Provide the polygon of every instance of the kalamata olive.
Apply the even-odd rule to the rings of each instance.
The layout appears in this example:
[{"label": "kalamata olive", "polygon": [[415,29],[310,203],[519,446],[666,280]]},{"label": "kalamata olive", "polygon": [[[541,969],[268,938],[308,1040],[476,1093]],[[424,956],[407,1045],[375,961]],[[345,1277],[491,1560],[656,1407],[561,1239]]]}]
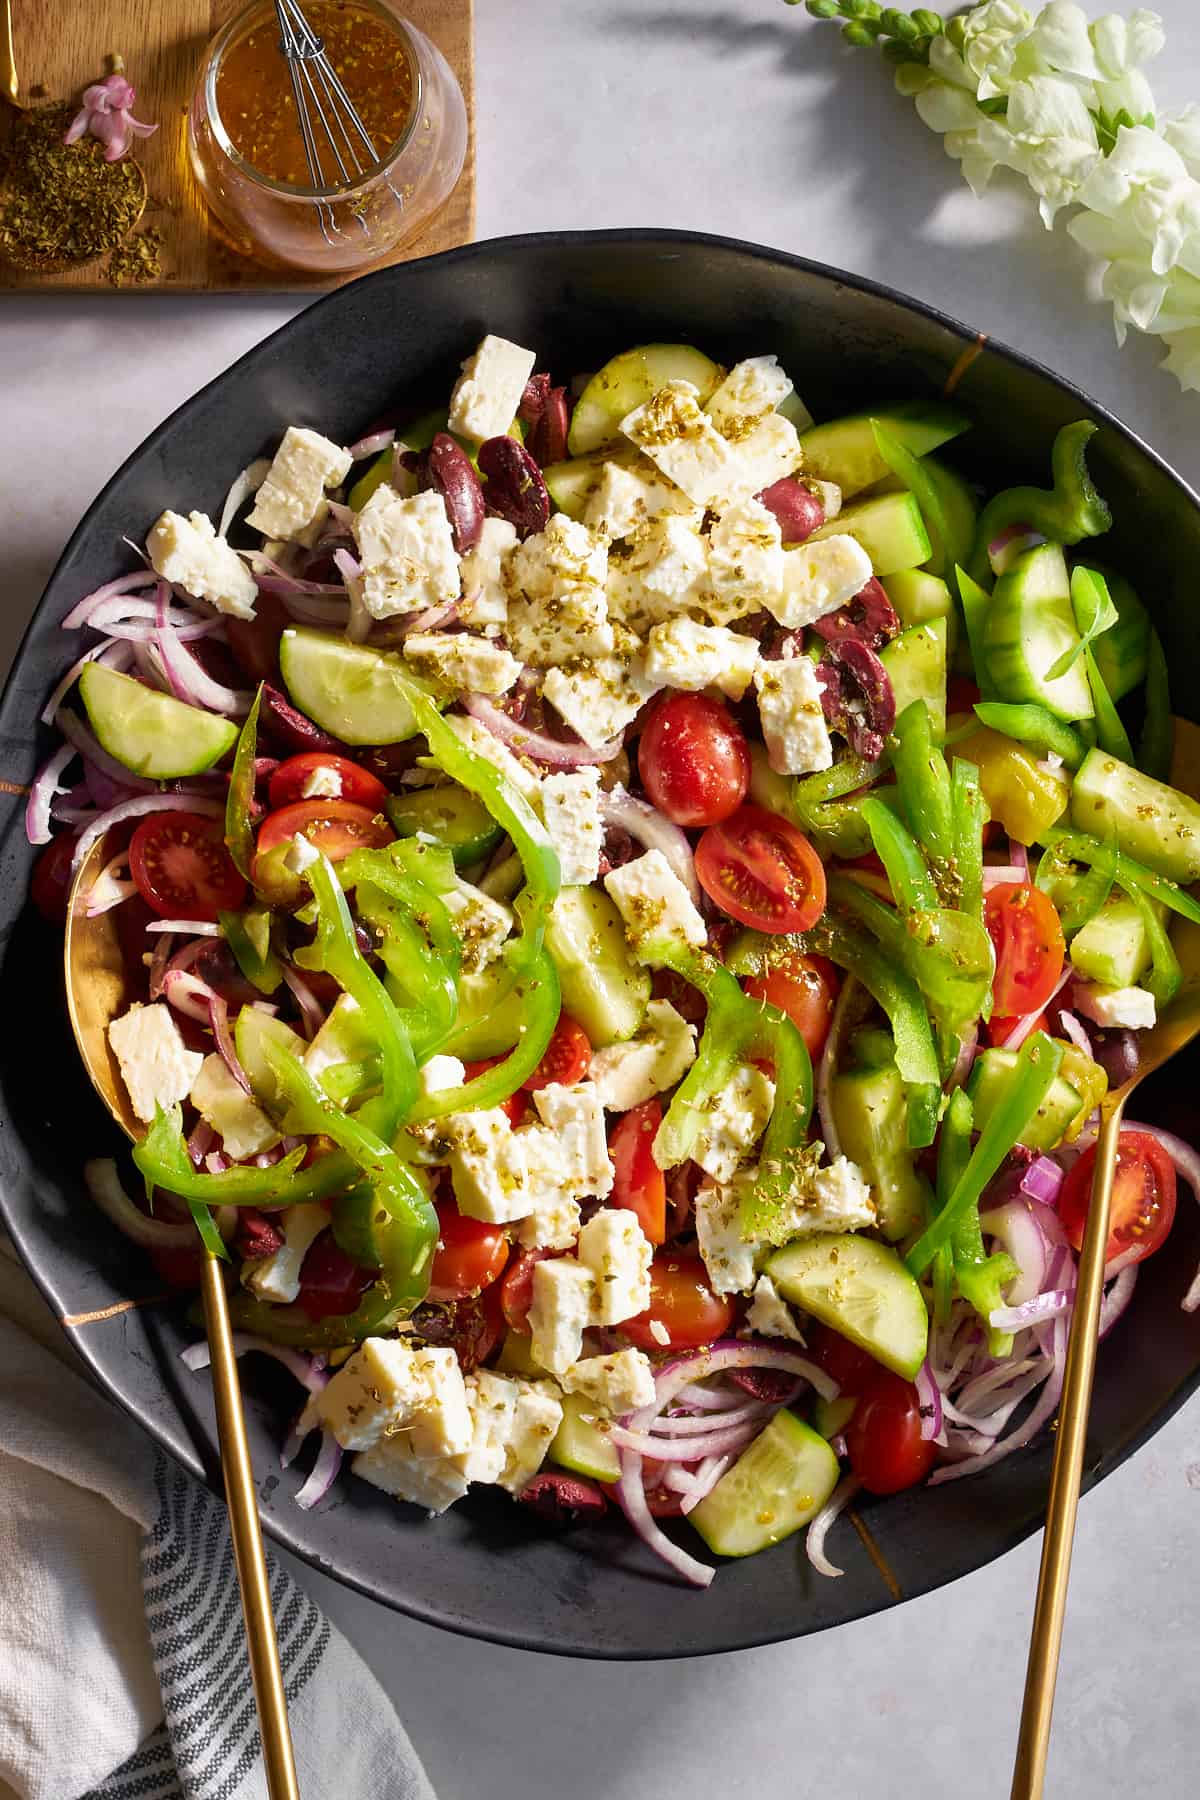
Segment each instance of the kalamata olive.
[{"label": "kalamata olive", "polygon": [[762,491],[757,498],[778,521],[784,544],[798,544],[805,540],[825,522],[825,510],[822,500],[794,477],[790,476],[781,479]]},{"label": "kalamata olive", "polygon": [[426,1344],[452,1348],[464,1373],[470,1373],[492,1354],[503,1331],[503,1316],[498,1307],[498,1290],[484,1289],[480,1295],[448,1303],[426,1302],[416,1308],[411,1317],[414,1329]]},{"label": "kalamata olive", "polygon": [[856,639],[850,638],[834,641],[816,672],[826,722],[845,736],[854,752],[872,762],[882,755],[884,741],[895,723],[895,698],[889,675],[873,649]]},{"label": "kalamata olive", "polygon": [[239,1009],[262,998],[261,994],[243,975],[227,943],[221,939],[205,939],[203,947],[190,967],[190,973],[205,983],[224,1000],[231,1009]]},{"label": "kalamata olive", "polygon": [[235,1245],[245,1259],[254,1260],[273,1254],[282,1247],[285,1241],[282,1229],[256,1208],[239,1207],[235,1235]]},{"label": "kalamata olive", "polygon": [[797,1377],[788,1371],[756,1367],[740,1368],[726,1371],[733,1382],[756,1399],[774,1404],[785,1403],[793,1397],[798,1386]]},{"label": "kalamata olive", "polygon": [[409,785],[401,778],[414,767],[419,757],[428,754],[428,744],[422,735],[401,743],[356,749],[353,753],[354,759],[393,792],[407,792]]},{"label": "kalamata olive", "polygon": [[549,375],[542,373],[532,376],[526,386],[519,410],[519,416],[526,427],[525,444],[538,463],[543,468],[564,458],[567,453],[567,439],[570,417],[570,406],[565,388],[552,386]]},{"label": "kalamata olive", "polygon": [[323,732],[304,715],[294,708],[280,691],[268,683],[263,683],[259,730],[272,736],[290,749],[298,752],[317,751],[347,754],[346,747],[337,740]]},{"label": "kalamata olive", "polygon": [[422,486],[431,488],[441,494],[452,529],[455,549],[461,556],[474,547],[479,538],[485,514],[482,486],[469,458],[453,437],[443,431],[433,436],[420,479]]},{"label": "kalamata olive", "polygon": [[550,500],[540,469],[527,449],[508,436],[499,436],[483,442],[478,453],[479,467],[487,479],[484,496],[488,511],[509,521],[522,537],[541,531],[549,518]]},{"label": "kalamata olive", "polygon": [[599,1487],[576,1476],[557,1471],[544,1471],[531,1479],[521,1491],[520,1500],[547,1523],[560,1527],[569,1527],[580,1523],[599,1521],[607,1512],[607,1502]]},{"label": "kalamata olive", "polygon": [[900,629],[900,621],[885,590],[877,577],[872,576],[859,593],[839,609],[813,622],[812,629],[820,636],[830,642],[855,639],[872,649],[877,649],[892,639]]}]

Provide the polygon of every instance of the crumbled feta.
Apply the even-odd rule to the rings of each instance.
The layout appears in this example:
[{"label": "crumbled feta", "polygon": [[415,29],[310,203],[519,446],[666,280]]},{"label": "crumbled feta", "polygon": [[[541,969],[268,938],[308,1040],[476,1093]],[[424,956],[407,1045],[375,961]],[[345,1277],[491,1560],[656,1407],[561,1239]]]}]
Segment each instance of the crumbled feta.
[{"label": "crumbled feta", "polygon": [[661,851],[654,848],[604,876],[604,885],[622,915],[630,947],[641,960],[654,962],[654,946],[665,941],[699,948],[707,942],[707,928],[687,889]]},{"label": "crumbled feta", "polygon": [[422,1066],[419,1072],[420,1087],[423,1095],[456,1088],[465,1082],[465,1064],[455,1056],[438,1054],[431,1057]]},{"label": "crumbled feta", "polygon": [[702,624],[683,615],[653,626],[647,641],[646,670],[647,678],[673,689],[695,692],[714,686],[733,700],[741,698],[753,677],[759,661],[759,646],[753,638],[719,626]]},{"label": "crumbled feta", "polygon": [[735,459],[735,475],[723,492],[727,498],[758,494],[798,469],[802,461],[802,449],[795,426],[779,414],[772,412],[761,417],[732,447]]},{"label": "crumbled feta", "polygon": [[450,1129],[449,1165],[457,1204],[464,1215],[491,1223],[510,1223],[528,1215],[527,1172],[523,1142],[514,1132],[502,1107],[487,1110],[454,1114]]},{"label": "crumbled feta", "polygon": [[691,520],[677,515],[662,515],[647,523],[627,551],[609,561],[608,599],[611,615],[640,630],[675,616],[688,607],[707,603],[708,577],[708,553],[706,543]]},{"label": "crumbled feta", "polygon": [[565,1392],[582,1394],[615,1416],[622,1416],[654,1403],[655,1389],[653,1370],[648,1357],[640,1350],[628,1348],[616,1352],[584,1359],[563,1372],[560,1382]]},{"label": "crumbled feta", "polygon": [[206,601],[225,614],[247,620],[254,618],[258,587],[247,566],[224,538],[218,536],[208,516],[194,510],[186,519],[169,509],[162,513],[147,537],[147,554],[157,575],[193,596]]},{"label": "crumbled feta", "polygon": [[695,1058],[695,1027],[681,1016],[668,1000],[650,1001],[642,1026],[634,1038],[605,1047],[594,1054],[588,1075],[606,1111],[626,1112],[678,1083]]},{"label": "crumbled feta", "polygon": [[722,435],[733,441],[742,438],[764,414],[774,410],[793,390],[793,383],[780,367],[775,355],[746,358],[732,368],[706,402],[705,409]]},{"label": "crumbled feta", "polygon": [[328,1069],[339,1064],[359,1061],[378,1053],[379,1046],[364,1025],[359,1004],[350,994],[342,993],[312,1039],[301,1053],[306,1070],[319,1083]]},{"label": "crumbled feta", "polygon": [[660,1347],[668,1347],[671,1342],[671,1335],[669,1329],[661,1321],[652,1319],[649,1323],[649,1331],[651,1336]]},{"label": "crumbled feta", "polygon": [[522,664],[509,652],[488,639],[469,632],[410,633],[403,645],[405,659],[420,673],[449,686],[457,692],[473,692],[495,696],[511,690],[521,672]]},{"label": "crumbled feta", "polygon": [[470,357],[463,362],[461,374],[452,392],[448,416],[448,428],[453,433],[478,442],[506,434],[516,418],[526,384],[534,369],[535,354],[502,337],[487,333]]},{"label": "crumbled feta", "polygon": [[565,1170],[569,1172],[575,1197],[606,1197],[612,1190],[614,1171],[607,1147],[603,1104],[593,1082],[583,1081],[570,1087],[554,1082],[534,1091],[533,1098],[540,1120],[555,1134]]},{"label": "crumbled feta", "polygon": [[591,748],[600,748],[633,720],[644,705],[658,690],[658,684],[647,678],[640,645],[626,633],[617,644],[621,654],[578,663],[568,671],[551,667],[543,679],[543,694],[561,717]]},{"label": "crumbled feta", "polygon": [[573,1159],[566,1154],[553,1131],[543,1126],[524,1126],[518,1133],[525,1159],[529,1212],[516,1226],[518,1241],[526,1249],[570,1249],[574,1244],[580,1227],[579,1184],[576,1178]]},{"label": "crumbled feta", "polygon": [[309,1248],[319,1235],[329,1227],[330,1215],[324,1206],[306,1203],[289,1207],[271,1217],[283,1231],[285,1243],[264,1258],[244,1262],[241,1280],[258,1298],[266,1302],[284,1305],[294,1303],[300,1294],[302,1265]]},{"label": "crumbled feta", "polygon": [[833,758],[832,745],[822,706],[821,695],[813,663],[804,655],[760,663],[754,674],[760,721],[771,769],[784,774],[801,774],[831,768]]},{"label": "crumbled feta", "polygon": [[871,578],[873,571],[869,557],[855,539],[845,534],[836,534],[830,537],[808,541],[783,553],[783,583],[781,592],[769,607],[780,624],[789,629],[805,627],[845,604],[857,595]]},{"label": "crumbled feta", "polygon": [[441,1514],[467,1493],[468,1481],[458,1466],[459,1458],[420,1458],[405,1438],[394,1436],[384,1439],[354,1457],[351,1467],[353,1473],[395,1498],[423,1508],[432,1515]]},{"label": "crumbled feta", "polygon": [[353,463],[348,451],[309,428],[290,426],[286,431],[265,478],[258,490],[247,523],[269,539],[314,542],[329,509],[324,492],[343,483]]},{"label": "crumbled feta", "polygon": [[544,531],[527,538],[512,555],[507,571],[511,589],[506,632],[515,654],[525,662],[547,667],[572,658],[606,656],[614,649],[605,588],[608,564],[607,543],[582,523],[559,513],[552,515]]},{"label": "crumbled feta", "polygon": [[460,616],[465,623],[474,628],[489,631],[503,628],[507,619],[508,595],[504,577],[505,564],[518,542],[515,528],[509,521],[496,517],[485,517],[477,543],[461,558],[461,582],[464,601]]},{"label": "crumbled feta", "polygon": [[527,799],[535,800],[542,786],[540,773],[534,765],[518,758],[488,730],[475,719],[466,714],[447,714],[443,723],[454,732],[465,748],[489,763]]},{"label": "crumbled feta", "polygon": [[108,1040],[117,1059],[134,1114],[144,1123],[153,1123],[159,1106],[166,1110],[186,1099],[205,1059],[202,1054],[187,1049],[167,1002],[160,1001],[150,1005],[135,1004],[108,1025]]},{"label": "crumbled feta", "polygon": [[412,1348],[398,1340],[370,1336],[310,1401],[305,1416],[329,1429],[346,1450],[368,1450],[386,1438],[402,1438],[419,1458],[450,1456],[467,1452],[473,1438],[463,1377],[453,1349],[437,1347]]},{"label": "crumbled feta", "polygon": [[811,1184],[812,1199],[797,1225],[797,1232],[843,1232],[869,1228],[876,1223],[877,1211],[869,1186],[857,1164],[844,1156],[839,1156],[829,1166],[815,1170]]},{"label": "crumbled feta", "polygon": [[510,908],[470,884],[460,880],[455,887],[443,892],[440,896],[451,916],[461,947],[463,969],[468,973],[477,972],[491,963],[500,955],[513,926],[513,914]]},{"label": "crumbled feta", "polygon": [[322,798],[341,798],[343,791],[342,777],[337,769],[326,764],[320,764],[311,770],[304,778],[301,788],[301,797],[305,799]]},{"label": "crumbled feta", "polygon": [[551,1382],[521,1383],[515,1407],[513,1423],[506,1448],[504,1469],[498,1484],[517,1496],[541,1467],[562,1421],[563,1408],[557,1390]]},{"label": "crumbled feta", "polygon": [[481,1368],[464,1379],[473,1435],[469,1447],[457,1460],[465,1478],[471,1482],[496,1483],[503,1474],[509,1445],[512,1438],[521,1384],[510,1378]]},{"label": "crumbled feta", "polygon": [[825,524],[831,521],[842,511],[843,499],[841,488],[835,483],[806,475],[803,479],[803,485],[822,503]]},{"label": "crumbled feta", "polygon": [[699,405],[698,389],[688,381],[672,381],[622,420],[619,427],[692,502],[706,507],[737,488],[740,458]]},{"label": "crumbled feta", "polygon": [[1103,1028],[1148,1029],[1156,1023],[1156,1007],[1154,997],[1149,991],[1139,986],[1113,988],[1095,984],[1076,983],[1073,991],[1077,1010]]},{"label": "crumbled feta", "polygon": [[561,1372],[580,1360],[584,1331],[593,1320],[596,1297],[596,1286],[592,1271],[574,1257],[564,1256],[542,1261],[533,1266],[532,1297],[528,1312],[534,1362],[553,1372]]},{"label": "crumbled feta", "polygon": [[432,489],[402,498],[384,483],[354,518],[362,575],[353,578],[355,595],[371,618],[380,620],[441,605],[460,596],[460,570],[451,527],[442,496]]},{"label": "crumbled feta", "polygon": [[285,866],[290,873],[301,876],[320,860],[320,852],[311,840],[302,833],[295,833],[285,857]]},{"label": "crumbled feta", "polygon": [[616,1325],[645,1311],[650,1306],[651,1290],[650,1270],[653,1250],[634,1213],[624,1208],[607,1208],[595,1214],[580,1230],[577,1249],[578,1261],[593,1274],[594,1286],[590,1323],[603,1326]]},{"label": "crumbled feta", "polygon": [[780,524],[774,515],[756,498],[745,498],[724,507],[709,532],[709,576],[711,591],[705,605],[713,620],[723,624],[764,607],[775,612],[783,586],[784,562]]},{"label": "crumbled feta", "polygon": [[728,1182],[766,1129],[774,1103],[775,1083],[754,1065],[746,1063],[738,1066],[723,1092],[711,1101],[701,1123],[692,1152],[693,1159],[716,1181]]},{"label": "crumbled feta", "polygon": [[769,1276],[764,1274],[759,1277],[754,1289],[752,1303],[746,1315],[745,1323],[752,1333],[765,1337],[787,1339],[803,1344],[804,1339],[790,1308],[779,1293]]},{"label": "crumbled feta", "polygon": [[598,878],[603,836],[600,795],[600,772],[593,766],[547,776],[542,782],[541,795],[542,817],[559,860],[561,881],[564,886],[589,884]]},{"label": "crumbled feta", "polygon": [[697,529],[702,521],[703,509],[695,506],[680,489],[664,479],[647,459],[641,458],[635,466],[611,460],[604,464],[598,481],[588,498],[584,513],[585,523],[610,541],[628,539],[638,534],[652,520],[662,514],[680,513]]},{"label": "crumbled feta", "polygon": [[263,1152],[280,1142],[280,1134],[273,1122],[240,1085],[218,1054],[212,1053],[204,1058],[190,1090],[191,1103],[222,1141],[223,1152],[235,1162]]},{"label": "crumbled feta", "polygon": [[742,1184],[736,1181],[728,1185],[712,1182],[703,1184],[695,1196],[694,1215],[699,1249],[714,1291],[719,1294],[748,1293],[755,1287],[756,1262],[767,1246],[743,1235],[741,1226]]}]

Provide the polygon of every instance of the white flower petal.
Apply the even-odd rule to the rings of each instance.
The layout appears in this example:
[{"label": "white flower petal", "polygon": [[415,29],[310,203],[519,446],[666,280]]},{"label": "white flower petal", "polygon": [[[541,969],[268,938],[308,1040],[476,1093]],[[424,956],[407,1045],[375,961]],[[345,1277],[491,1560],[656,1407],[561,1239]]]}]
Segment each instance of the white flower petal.
[{"label": "white flower petal", "polygon": [[1096,21],[1091,30],[1096,59],[1105,78],[1112,78],[1138,68],[1158,55],[1166,42],[1161,19],[1156,13],[1142,9],[1127,18],[1111,13]]},{"label": "white flower petal", "polygon": [[1200,105],[1190,104],[1179,116],[1167,120],[1162,127],[1161,135],[1182,159],[1193,176],[1200,178]]},{"label": "white flower petal", "polygon": [[1089,33],[1087,15],[1081,6],[1074,4],[1072,0],[1053,0],[1039,14],[1029,40],[1046,67],[1062,74],[1074,75],[1086,81],[1095,79],[1101,72]]},{"label": "white flower petal", "polygon": [[1027,142],[1061,138],[1073,141],[1093,151],[1098,149],[1094,123],[1081,95],[1070,83],[1055,77],[1039,76],[1015,85],[1009,97],[1007,123],[1014,135]]},{"label": "white flower petal", "polygon": [[972,96],[960,88],[936,81],[923,89],[915,98],[916,109],[923,122],[932,130],[939,133],[970,131],[977,127],[982,116]]}]

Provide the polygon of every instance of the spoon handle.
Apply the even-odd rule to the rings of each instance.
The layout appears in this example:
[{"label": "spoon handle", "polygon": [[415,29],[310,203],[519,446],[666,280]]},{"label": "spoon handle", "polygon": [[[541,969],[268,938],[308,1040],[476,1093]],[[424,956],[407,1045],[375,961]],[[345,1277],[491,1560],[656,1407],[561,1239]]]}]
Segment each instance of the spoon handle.
[{"label": "spoon handle", "polygon": [[1112,1194],[1124,1097],[1103,1119],[1097,1148],[1090,1205],[1078,1276],[1060,1408],[1011,1796],[1011,1800],[1041,1800],[1043,1789],[1094,1373]]},{"label": "spoon handle", "polygon": [[237,1362],[234,1351],[221,1263],[213,1256],[206,1255],[203,1267],[203,1300],[223,1473],[270,1800],[300,1800],[296,1774],[243,1410]]},{"label": "spoon handle", "polygon": [[0,92],[15,105],[23,104],[18,99],[19,83],[15,59],[13,33],[12,0],[3,0],[3,14],[0,18]]}]

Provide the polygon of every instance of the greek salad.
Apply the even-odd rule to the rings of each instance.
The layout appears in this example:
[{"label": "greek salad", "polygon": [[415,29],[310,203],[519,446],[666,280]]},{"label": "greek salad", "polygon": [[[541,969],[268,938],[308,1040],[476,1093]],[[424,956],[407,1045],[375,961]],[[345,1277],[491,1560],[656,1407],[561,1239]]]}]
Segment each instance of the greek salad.
[{"label": "greek salad", "polygon": [[[1057,1407],[1102,1097],[1137,1067],[1138,1043],[1182,981],[1173,929],[1200,922],[1200,804],[1167,784],[1173,739],[1164,650],[1136,591],[1103,557],[1110,515],[1085,463],[1092,422],[1068,424],[1047,449],[1051,483],[981,494],[943,453],[972,423],[951,395],[814,422],[773,354],[723,367],[686,344],[638,346],[562,386],[521,346],[489,334],[466,360],[444,410],[388,417],[347,449],[304,423],[235,481],[219,519],[168,510],[151,526],[137,567],[79,601],[63,628],[89,635],[42,714],[60,739],[27,800],[37,904],[62,921],[74,875],[83,916],[111,911],[125,955],[129,1002],[107,1031],[140,1136],[137,1193],[109,1158],[87,1164],[91,1195],[176,1286],[194,1285],[205,1250],[226,1260],[240,1349],[276,1356],[308,1391],[283,1459],[318,1446],[297,1503],[318,1504],[349,1453],[355,1475],[433,1514],[489,1483],[560,1524],[619,1516],[686,1582],[709,1584],[716,1556],[748,1556],[806,1526],[808,1557],[827,1576],[826,1531],[853,1497],[957,1480],[1023,1449]],[[1161,1129],[1122,1130],[1101,1329],[1110,1329],[1173,1223],[1178,1175],[1197,1191],[1197,1154]]]}]

